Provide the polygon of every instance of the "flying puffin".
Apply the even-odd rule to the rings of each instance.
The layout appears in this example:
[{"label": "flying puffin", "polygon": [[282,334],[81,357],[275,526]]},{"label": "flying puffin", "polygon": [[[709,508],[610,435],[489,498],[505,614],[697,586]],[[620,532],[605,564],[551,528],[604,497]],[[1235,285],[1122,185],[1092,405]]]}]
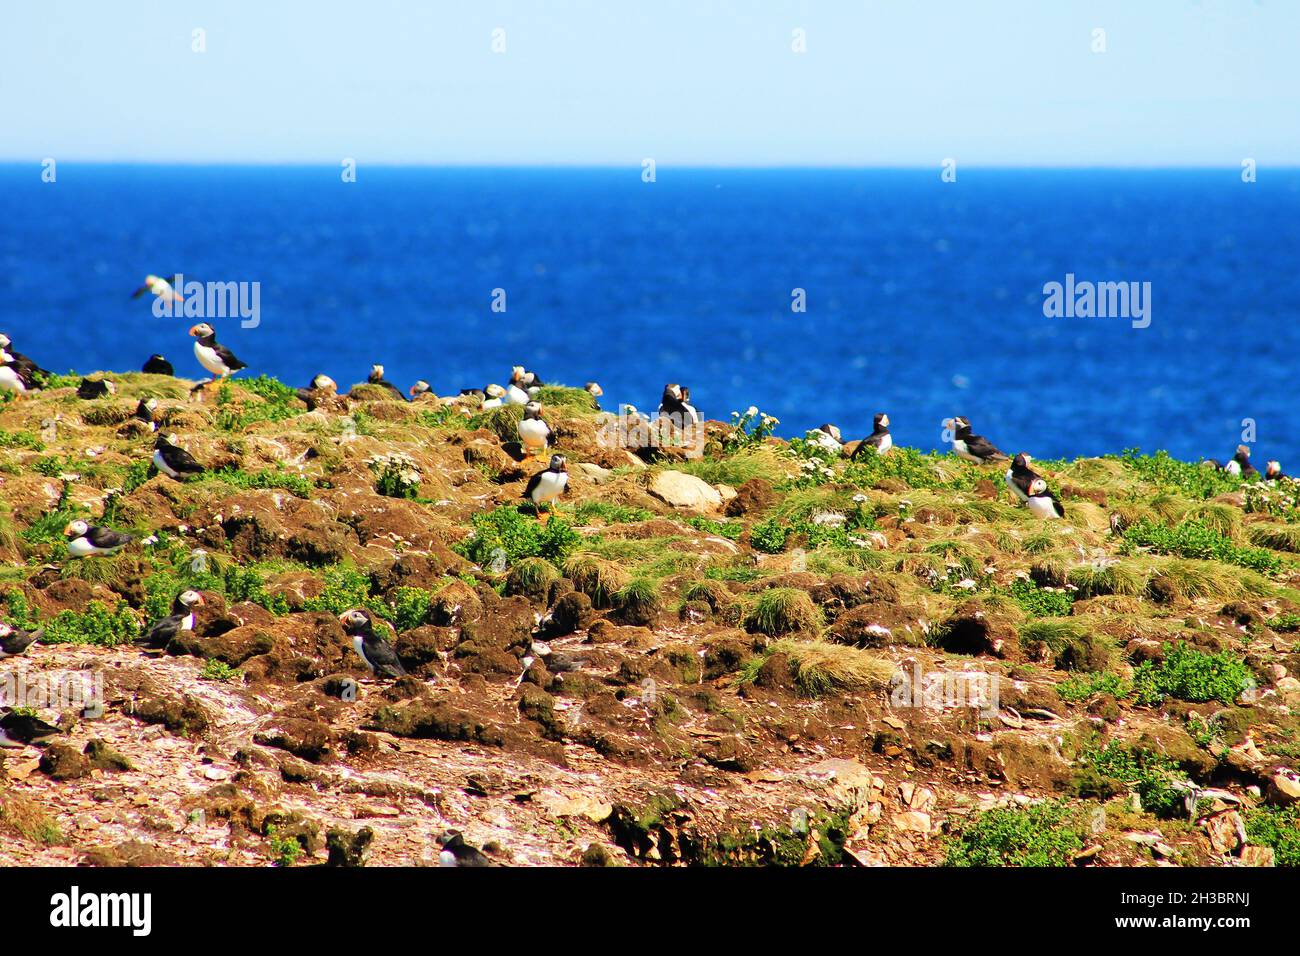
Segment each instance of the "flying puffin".
[{"label": "flying puffin", "polygon": [[882,412],[874,414],[873,421],[873,432],[859,443],[858,447],[854,451],[854,457],[865,454],[862,450],[867,447],[873,447],[878,455],[885,455],[892,447],[892,437],[889,431],[890,420],[887,414]]},{"label": "flying puffin", "polygon": [[524,416],[518,424],[518,435],[527,460],[531,460],[548,447],[552,430],[542,418],[542,405],[536,401],[530,401],[525,407]]},{"label": "flying puffin", "polygon": [[1028,509],[1042,519],[1056,519],[1063,518],[1065,514],[1063,506],[1048,488],[1045,480],[1040,477],[1033,480],[1030,485],[1026,503]]},{"label": "flying puffin", "polygon": [[953,430],[952,449],[960,458],[980,464],[1007,460],[1007,456],[1001,452],[983,436],[973,434],[969,420],[962,416],[945,420],[943,424]]},{"label": "flying puffin", "polygon": [[193,590],[185,590],[175,598],[169,615],[155,622],[140,639],[139,643],[152,648],[164,648],[177,636],[183,632],[193,632],[195,624],[194,608],[203,605],[202,594]]},{"label": "flying puffin", "polygon": [[513,404],[526,405],[531,398],[525,384],[527,374],[523,366],[513,366],[512,375],[504,395],[506,404]]},{"label": "flying puffin", "polygon": [[217,343],[214,329],[206,323],[201,323],[192,327],[188,333],[196,339],[193,349],[195,356],[201,365],[215,377],[223,379],[248,366],[241,361],[227,348]]},{"label": "flying puffin", "polygon": [[0,353],[3,353],[4,361],[30,368],[37,377],[47,377],[52,373],[41,367],[26,355],[11,348],[12,340],[7,334],[0,333]]},{"label": "flying puffin", "polygon": [[806,433],[806,439],[824,449],[835,454],[842,454],[843,448],[842,433],[838,427],[830,423],[826,423]]},{"label": "flying puffin", "polygon": [[537,507],[539,520],[544,522],[549,519],[549,508],[545,519],[541,514],[541,505],[554,501],[567,490],[569,478],[566,458],[562,455],[556,454],[551,457],[548,468],[532,476],[525,489],[523,497],[531,501]]},{"label": "flying puffin", "polygon": [[48,723],[32,714],[5,707],[0,709],[0,747],[21,747],[26,745],[41,746],[63,732],[58,727]]},{"label": "flying puffin", "polygon": [[177,281],[178,276],[174,275],[165,279],[155,275],[147,275],[142,286],[133,291],[131,298],[138,299],[146,293],[150,293],[166,302],[182,303],[183,295],[175,289],[173,284]]},{"label": "flying puffin", "polygon": [[68,539],[68,552],[71,558],[114,555],[134,539],[134,535],[88,524],[85,520],[78,519],[69,523],[63,531]]},{"label": "flying puffin", "polygon": [[1039,480],[1040,476],[1028,466],[1032,459],[1027,453],[1021,452],[1015,456],[1010,467],[1005,474],[1005,483],[1021,503],[1026,503],[1030,496],[1030,489],[1034,481]]},{"label": "flying puffin", "polygon": [[385,388],[400,400],[405,401],[406,397],[398,387],[384,378],[384,367],[379,364],[373,364],[367,380],[370,385],[376,385]]},{"label": "flying puffin", "polygon": [[427,394],[432,394],[432,389],[428,382],[424,380],[417,380],[411,387],[409,391],[410,398],[414,399]]},{"label": "flying puffin", "polygon": [[[204,466],[200,464],[186,451],[164,436],[159,435],[155,443],[155,449],[152,461],[159,471],[174,479],[180,480],[185,477],[201,474],[205,471]],[[171,435],[172,440],[177,436]]]},{"label": "flying puffin", "polygon": [[1234,457],[1224,466],[1223,470],[1230,474],[1244,478],[1259,478],[1259,472],[1250,462],[1250,448],[1243,444],[1237,447]]},{"label": "flying puffin", "polygon": [[44,628],[29,631],[15,629],[8,624],[0,622],[0,659],[23,654],[29,646],[43,638]]},{"label": "flying puffin", "polygon": [[373,620],[369,612],[361,609],[352,609],[340,615],[339,620],[345,632],[353,641],[353,647],[367,667],[378,677],[399,678],[407,674],[397,655],[392,643],[387,636],[375,632]]},{"label": "flying puffin", "polygon": [[1288,476],[1283,473],[1279,462],[1275,460],[1266,463],[1265,480],[1285,480]]},{"label": "flying puffin", "polygon": [[115,395],[117,390],[116,384],[106,379],[100,379],[94,380],[83,377],[78,386],[77,397],[84,400],[92,400]]},{"label": "flying puffin", "polygon": [[154,374],[168,376],[174,376],[175,372],[173,366],[165,357],[160,354],[155,353],[147,359],[142,368],[142,372],[150,374]]}]

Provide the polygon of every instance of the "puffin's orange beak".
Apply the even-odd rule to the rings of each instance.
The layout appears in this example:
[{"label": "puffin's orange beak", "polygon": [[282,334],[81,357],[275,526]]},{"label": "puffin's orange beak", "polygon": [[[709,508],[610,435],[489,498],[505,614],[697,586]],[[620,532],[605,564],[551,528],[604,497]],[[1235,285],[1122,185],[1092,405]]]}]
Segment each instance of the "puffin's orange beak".
[{"label": "puffin's orange beak", "polygon": [[199,326],[196,325],[190,328],[188,333],[189,335],[197,337],[198,333]]},{"label": "puffin's orange beak", "polygon": [[63,530],[64,535],[68,535],[72,533],[72,523],[70,522]]}]

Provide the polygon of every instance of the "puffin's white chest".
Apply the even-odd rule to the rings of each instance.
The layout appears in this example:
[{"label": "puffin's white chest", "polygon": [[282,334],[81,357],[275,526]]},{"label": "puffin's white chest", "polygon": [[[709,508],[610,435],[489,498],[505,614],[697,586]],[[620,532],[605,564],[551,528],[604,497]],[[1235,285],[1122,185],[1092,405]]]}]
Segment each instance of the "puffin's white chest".
[{"label": "puffin's white chest", "polygon": [[181,621],[179,626],[181,631],[193,631],[195,622],[195,618],[193,612],[189,612]]},{"label": "puffin's white chest", "polygon": [[886,454],[892,447],[892,437],[887,433],[881,437],[879,444],[876,447],[877,452],[880,456]]},{"label": "puffin's white chest", "polygon": [[550,430],[546,423],[539,419],[525,419],[520,421],[518,431],[522,444],[529,448],[545,448],[548,442]]},{"label": "puffin's white chest", "polygon": [[1060,517],[1055,510],[1055,503],[1053,499],[1045,494],[1039,496],[1029,497],[1026,502],[1029,510],[1041,518],[1048,519],[1057,519]]},{"label": "puffin's white chest", "polygon": [[560,473],[548,471],[542,473],[537,485],[532,494],[532,500],[536,503],[542,503],[552,500],[560,495],[567,486],[568,477],[567,473]]},{"label": "puffin's white chest", "polygon": [[1023,502],[1028,501],[1029,496],[1015,483],[1012,470],[1009,469],[1005,474],[1005,482],[1007,486],[1019,500]]},{"label": "puffin's white chest", "polygon": [[953,438],[952,445],[953,450],[959,457],[972,462],[980,463],[983,460],[970,452],[965,441],[961,439]]},{"label": "puffin's white chest", "polygon": [[179,473],[170,468],[165,460],[161,449],[156,449],[152,458],[153,463],[158,470],[172,478],[179,478]]},{"label": "puffin's white chest", "polygon": [[524,405],[528,403],[530,399],[527,392],[513,384],[508,387],[506,396],[505,396],[507,403]]},{"label": "puffin's white chest", "polygon": [[4,366],[0,368],[0,388],[9,391],[13,391],[21,394],[26,392],[26,387],[17,373],[12,367]]},{"label": "puffin's white chest", "polygon": [[197,359],[204,368],[215,375],[227,374],[229,369],[220,358],[215,349],[196,341],[194,345],[194,353]]},{"label": "puffin's white chest", "polygon": [[1225,465],[1224,470],[1227,473],[1236,476],[1240,476],[1241,472],[1241,465],[1235,460],[1231,460]]},{"label": "puffin's white chest", "polygon": [[107,553],[98,548],[90,542],[88,538],[81,536],[69,542],[68,549],[69,554],[73,557],[84,557],[100,553]]},{"label": "puffin's white chest", "polygon": [[353,637],[353,647],[358,655],[369,669],[373,672],[375,668],[364,652],[364,638],[359,635]]}]

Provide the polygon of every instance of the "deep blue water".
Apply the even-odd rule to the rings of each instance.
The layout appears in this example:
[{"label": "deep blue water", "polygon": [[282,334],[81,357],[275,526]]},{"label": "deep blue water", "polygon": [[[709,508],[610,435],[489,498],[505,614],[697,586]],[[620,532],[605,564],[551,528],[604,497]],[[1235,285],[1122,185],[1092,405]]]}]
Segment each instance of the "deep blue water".
[{"label": "deep blue water", "polygon": [[[0,166],[0,325],[19,349],[56,371],[135,370],[153,350],[169,356],[182,376],[199,377],[184,319],[160,319],[130,294],[147,272],[204,280],[261,282],[261,325],[245,331],[236,321],[215,322],[221,339],[252,367],[297,385],[323,370],[346,387],[379,361],[401,386],[423,377],[441,394],[508,378],[511,364],[525,364],[551,382],[603,384],[607,409],[622,401],[653,409],[665,381],[688,383],[696,406],[719,419],[752,403],[781,418],[784,436],[832,420],[854,438],[869,431],[872,412],[888,410],[897,442],[928,448],[938,444],[941,418],[960,413],[1003,448],[1048,457],[1165,447],[1180,457],[1230,457],[1246,417],[1258,423],[1257,457],[1300,468],[1294,419],[1300,328],[1300,171],[1261,171],[1259,183],[1243,185],[1237,171],[960,171],[958,183],[942,184],[936,171],[659,170],[658,183],[643,184],[639,170],[361,169],[357,183],[343,184],[338,169],[62,165],[55,184],[41,183],[39,166]],[[1152,282],[1152,325],[1134,330],[1126,319],[1044,319],[1042,286],[1069,272],[1081,279]],[[791,313],[791,289],[807,290],[807,313]],[[491,312],[492,289],[506,289],[508,312]]]}]

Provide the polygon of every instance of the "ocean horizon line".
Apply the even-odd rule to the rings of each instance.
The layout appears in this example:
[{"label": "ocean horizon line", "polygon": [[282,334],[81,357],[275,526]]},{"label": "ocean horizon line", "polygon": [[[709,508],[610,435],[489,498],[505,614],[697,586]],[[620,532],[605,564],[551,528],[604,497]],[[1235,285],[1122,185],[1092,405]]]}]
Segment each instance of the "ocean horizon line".
[{"label": "ocean horizon line", "polygon": [[[944,170],[944,162],[954,157],[944,157],[931,163],[865,164],[745,163],[675,163],[650,157],[631,158],[626,164],[574,162],[539,163],[457,162],[411,162],[371,161],[349,156],[331,160],[260,161],[254,160],[175,160],[62,158],[57,156],[19,158],[0,157],[0,169],[39,167],[48,159],[55,159],[60,166],[127,168],[241,169],[337,169],[344,160],[350,160],[367,169],[449,171],[468,170],[545,171],[621,171],[640,168],[646,159],[655,159],[656,168],[679,171],[722,172],[933,172]],[[956,159],[959,173],[977,172],[982,173],[1185,173],[1240,172],[1241,163],[1131,164],[975,163]],[[1278,165],[1260,164],[1255,157],[1242,157],[1254,159],[1269,172],[1300,172],[1300,161]]]}]

